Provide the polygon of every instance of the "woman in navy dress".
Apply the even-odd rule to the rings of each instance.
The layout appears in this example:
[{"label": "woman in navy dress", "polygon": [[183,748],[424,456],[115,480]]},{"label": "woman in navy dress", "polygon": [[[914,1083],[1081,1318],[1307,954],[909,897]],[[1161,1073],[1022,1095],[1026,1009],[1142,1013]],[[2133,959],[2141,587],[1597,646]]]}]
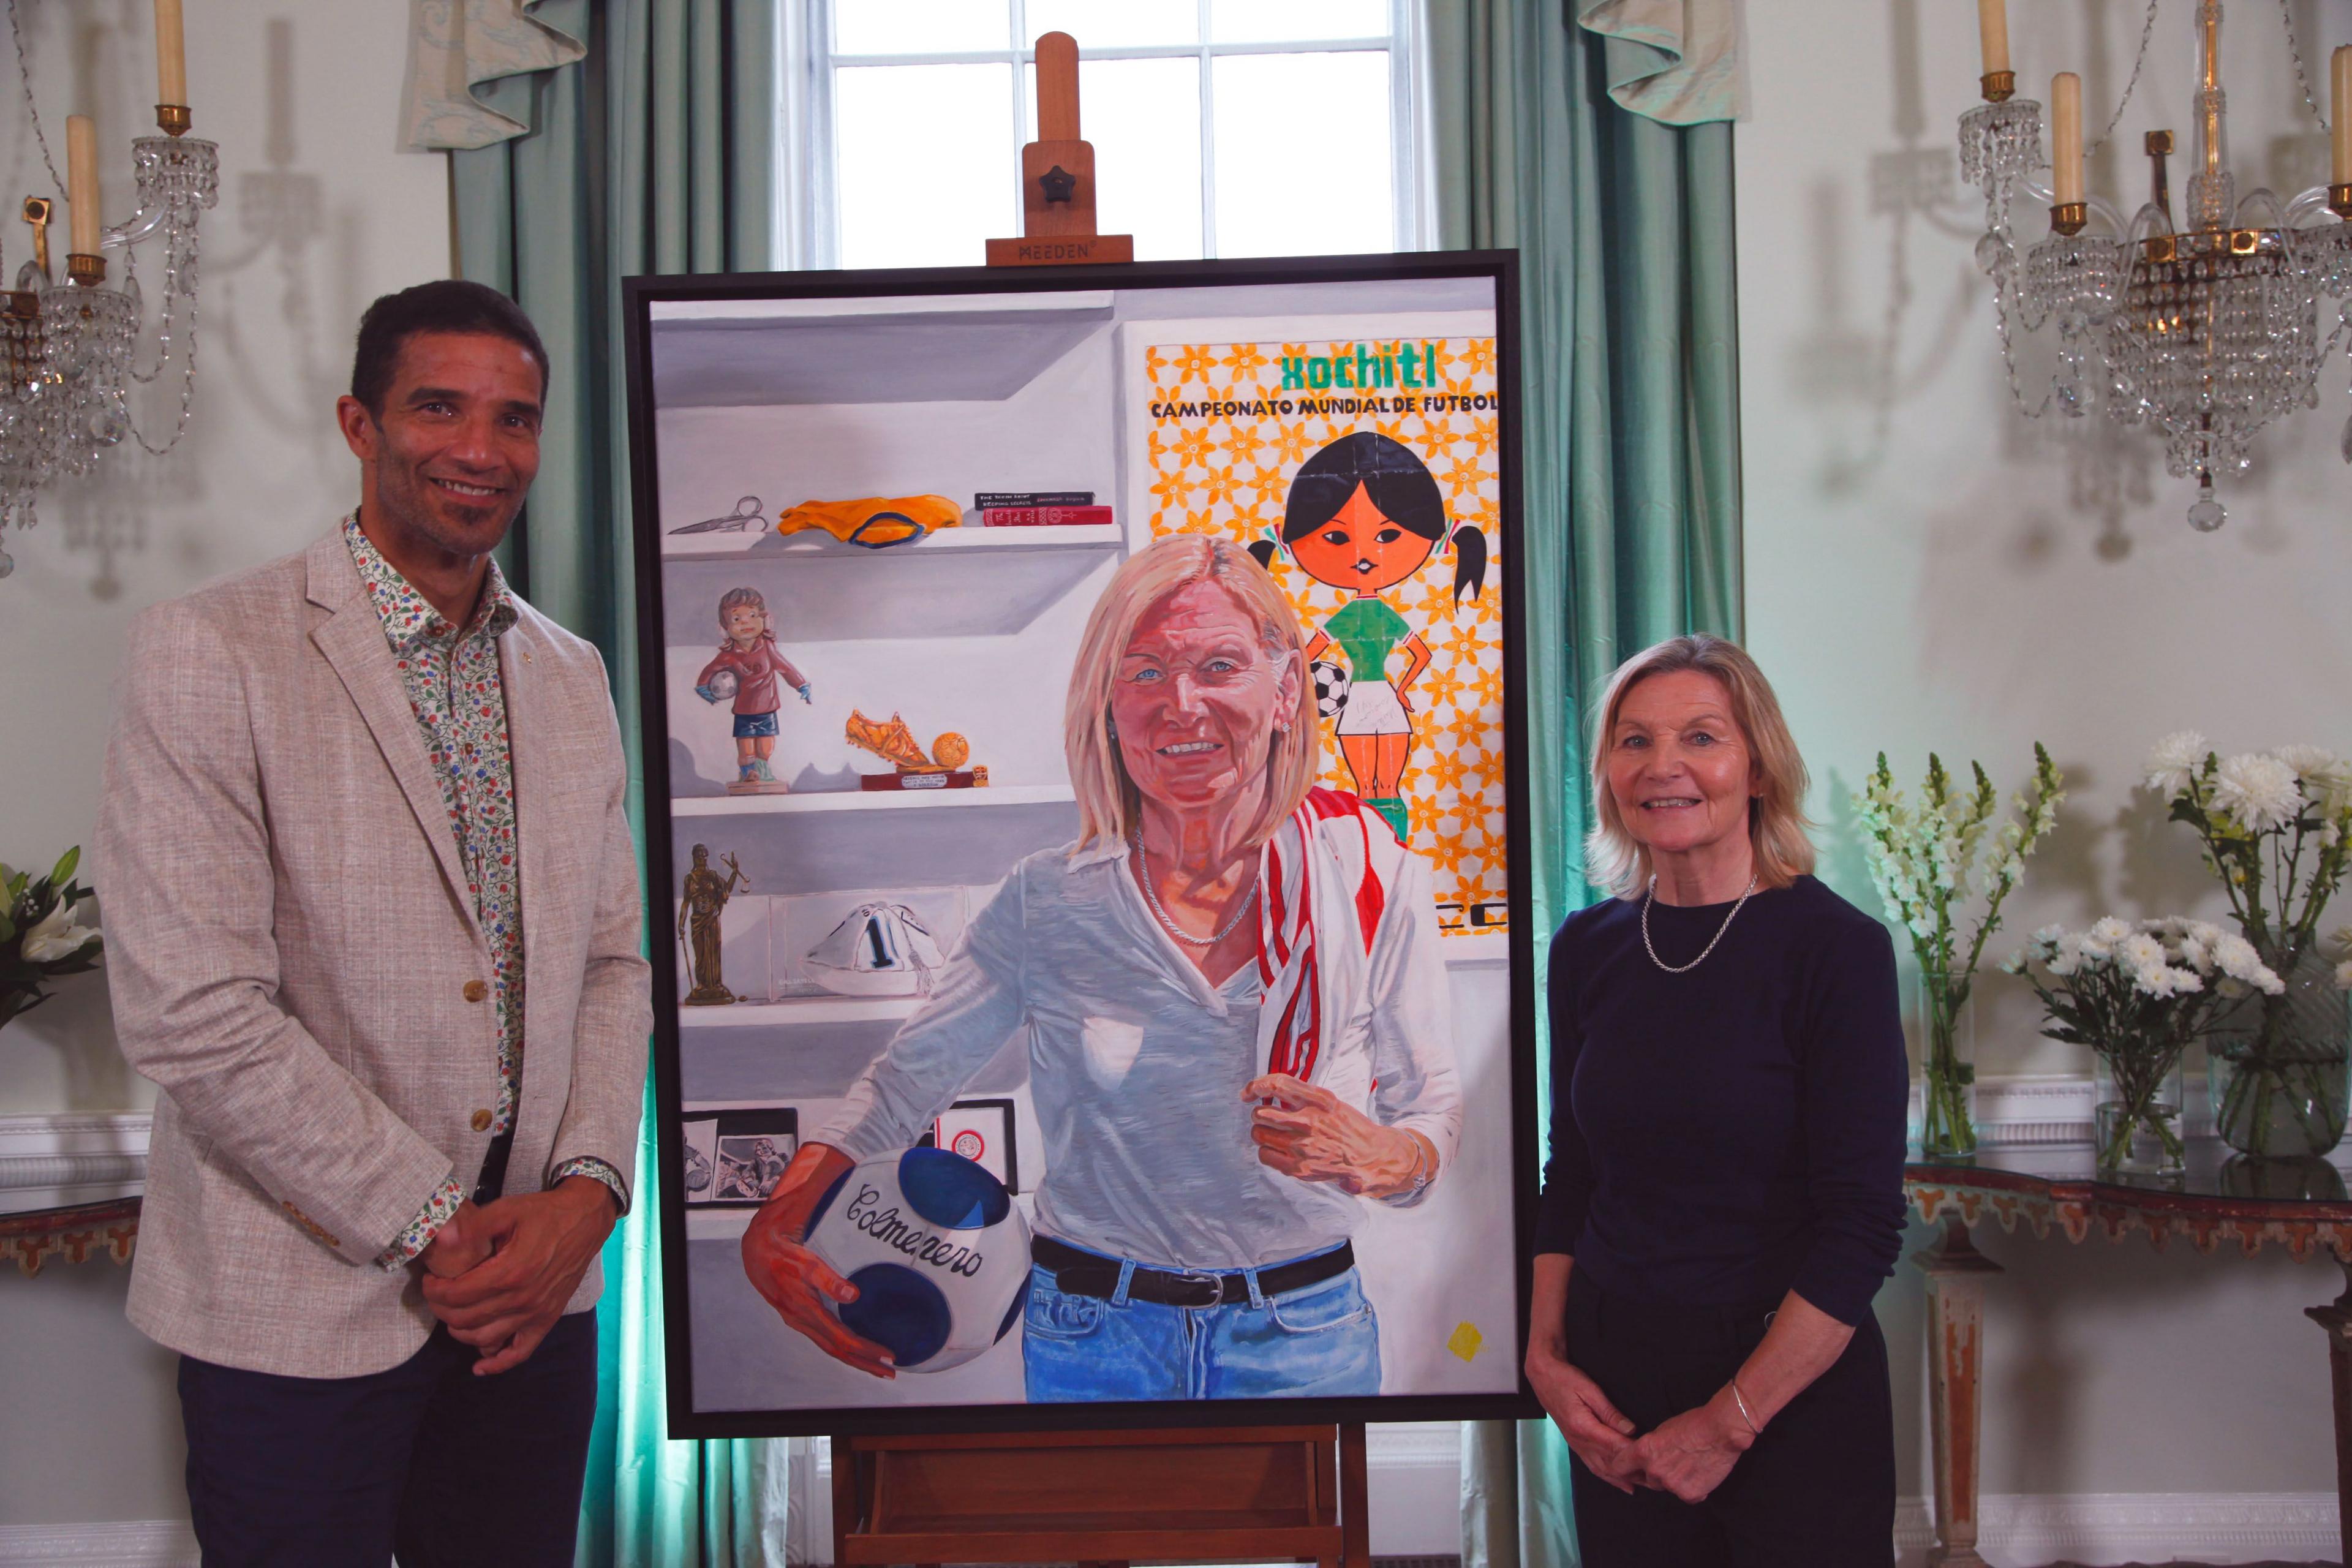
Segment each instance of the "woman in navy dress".
[{"label": "woman in navy dress", "polygon": [[1892,1558],[1895,1466],[1885,1349],[1869,1305],[1898,1255],[1907,1082],[1892,946],[1884,927],[1817,881],[1801,810],[1807,773],[1769,685],[1745,652],[1719,638],[1686,636],[1656,645],[1621,667],[1605,693],[1596,730],[1587,877],[1616,895],[1569,918],[1553,941],[1549,971],[1553,1114],[1538,1234],[1528,1376],[1571,1447],[1578,1540],[1587,1568],[1888,1564]]}]

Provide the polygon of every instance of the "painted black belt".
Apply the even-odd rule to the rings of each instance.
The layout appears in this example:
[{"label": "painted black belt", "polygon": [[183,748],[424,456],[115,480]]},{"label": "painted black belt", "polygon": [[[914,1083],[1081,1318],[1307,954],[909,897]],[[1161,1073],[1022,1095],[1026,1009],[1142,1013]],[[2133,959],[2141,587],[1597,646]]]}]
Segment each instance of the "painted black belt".
[{"label": "painted black belt", "polygon": [[[1182,1308],[1198,1309],[1247,1302],[1252,1299],[1245,1274],[1206,1271],[1170,1271],[1137,1265],[1128,1285],[1129,1300]],[[1065,1293],[1109,1300],[1117,1296],[1122,1264],[1039,1235],[1032,1239],[1033,1260],[1054,1273],[1057,1288]],[[1271,1298],[1328,1280],[1354,1268],[1352,1243],[1345,1243],[1326,1252],[1256,1270],[1261,1297]]]}]

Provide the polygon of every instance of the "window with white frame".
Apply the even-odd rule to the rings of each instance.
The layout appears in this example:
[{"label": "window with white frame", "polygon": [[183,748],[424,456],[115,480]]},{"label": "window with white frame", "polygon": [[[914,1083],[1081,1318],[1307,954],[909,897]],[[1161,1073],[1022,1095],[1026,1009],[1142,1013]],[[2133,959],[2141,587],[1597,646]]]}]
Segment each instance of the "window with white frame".
[{"label": "window with white frame", "polygon": [[977,264],[985,238],[1020,234],[1019,149],[1035,136],[1034,44],[1044,32],[1066,31],[1080,44],[1081,132],[1096,151],[1100,232],[1133,235],[1138,259],[1396,251],[1425,244],[1412,39],[1419,0],[791,0],[785,30],[788,114],[779,213],[785,265],[859,268]]}]

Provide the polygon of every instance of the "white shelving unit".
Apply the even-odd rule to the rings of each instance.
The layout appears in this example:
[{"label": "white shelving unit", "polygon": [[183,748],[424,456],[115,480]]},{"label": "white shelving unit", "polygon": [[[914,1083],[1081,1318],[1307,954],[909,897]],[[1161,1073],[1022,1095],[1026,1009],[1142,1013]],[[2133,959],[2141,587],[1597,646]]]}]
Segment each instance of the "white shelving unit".
[{"label": "white shelving unit", "polygon": [[1068,803],[1076,798],[1069,787],[1046,785],[994,785],[972,788],[886,791],[844,790],[782,795],[677,798],[672,802],[673,815],[679,817],[756,816],[820,812],[852,813],[991,807]]},{"label": "white shelving unit", "polygon": [[[751,881],[728,910],[728,939],[740,952],[743,988],[765,996],[757,953],[778,985],[798,985],[805,950],[837,917],[866,899],[930,910],[957,888],[968,919],[1022,856],[1071,840],[1078,818],[1061,755],[1063,689],[1089,609],[1131,542],[1123,524],[984,528],[971,509],[960,523],[896,545],[866,549],[814,531],[777,535],[774,519],[804,500],[934,494],[971,510],[982,491],[1087,491],[1114,508],[1123,489],[1112,295],[1096,293],[663,306],[656,317],[653,353],[662,559],[673,864],[683,868],[693,843],[736,855]],[[884,1048],[922,997],[803,996],[679,1012],[686,1100],[801,1106],[805,1129]],[[715,610],[721,595],[744,585],[763,595],[780,647],[811,682],[811,705],[785,690],[772,765],[794,794],[732,796],[719,793],[735,770],[726,706],[707,706],[691,689],[719,639]],[[852,711],[879,721],[899,713],[926,749],[951,730],[993,781],[981,788],[865,792],[855,778],[887,766],[843,739]],[[1043,1158],[1017,1043],[969,1091],[1019,1099],[1019,1163],[1031,1182]],[[676,526],[738,513],[749,496],[766,522],[755,532],[677,533]],[[697,1239],[740,1233],[740,1216],[694,1214]],[[955,928],[934,926],[944,949]]]},{"label": "white shelving unit", "polygon": [[828,535],[807,532],[781,536],[764,531],[753,537],[726,532],[666,537],[662,552],[665,562],[681,561],[747,563],[770,560],[791,560],[808,563],[864,561],[885,564],[919,558],[975,551],[1011,552],[1115,547],[1122,542],[1122,530],[1115,524],[990,527],[964,525],[935,531],[915,541],[871,549],[835,541]]},{"label": "white shelving unit", "polygon": [[915,995],[890,997],[836,996],[793,998],[764,1003],[741,1003],[732,1005],[681,1008],[680,1022],[686,1027],[740,1027],[895,1021],[909,1016],[925,998]]}]

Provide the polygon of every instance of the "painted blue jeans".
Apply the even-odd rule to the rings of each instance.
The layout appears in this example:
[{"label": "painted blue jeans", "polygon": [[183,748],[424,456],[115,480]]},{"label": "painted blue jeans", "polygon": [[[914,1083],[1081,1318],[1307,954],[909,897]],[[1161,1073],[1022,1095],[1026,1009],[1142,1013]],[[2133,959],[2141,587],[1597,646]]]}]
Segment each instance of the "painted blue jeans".
[{"label": "painted blue jeans", "polygon": [[1381,1388],[1378,1323],[1355,1269],[1277,1297],[1196,1309],[1063,1293],[1051,1270],[1034,1266],[1024,1319],[1024,1364],[1028,1402],[1377,1395]]}]

